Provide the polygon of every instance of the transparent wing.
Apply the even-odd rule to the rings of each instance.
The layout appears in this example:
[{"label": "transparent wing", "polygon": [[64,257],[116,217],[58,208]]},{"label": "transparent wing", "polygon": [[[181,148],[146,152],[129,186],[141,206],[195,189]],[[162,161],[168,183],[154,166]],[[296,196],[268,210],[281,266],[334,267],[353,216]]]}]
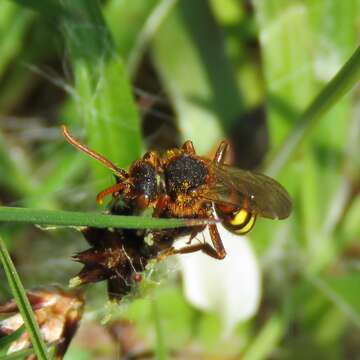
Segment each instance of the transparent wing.
[{"label": "transparent wing", "polygon": [[218,165],[213,163],[209,164],[212,168],[216,179],[213,185],[209,188],[209,193],[205,195],[206,198],[215,202],[233,205],[239,207],[243,207],[253,211],[258,215],[266,218],[277,219],[284,219],[290,215],[292,208],[292,204],[288,192],[276,181],[265,175],[244,170],[225,165]]}]

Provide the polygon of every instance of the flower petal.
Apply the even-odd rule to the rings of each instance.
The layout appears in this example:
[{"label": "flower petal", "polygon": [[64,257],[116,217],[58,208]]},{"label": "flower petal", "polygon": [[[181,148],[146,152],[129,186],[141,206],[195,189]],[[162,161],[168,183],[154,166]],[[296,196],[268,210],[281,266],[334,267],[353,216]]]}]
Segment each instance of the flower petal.
[{"label": "flower petal", "polygon": [[[248,319],[256,313],[260,301],[261,285],[260,272],[256,257],[247,238],[243,236],[238,236],[230,232],[220,225],[217,226],[225,248],[227,252],[227,256],[222,260],[216,260],[200,252],[178,256],[182,270],[185,294],[189,302],[200,309],[218,313],[222,317],[225,334],[230,334],[238,322],[244,321]],[[206,231],[205,236],[208,241],[209,235]]]}]

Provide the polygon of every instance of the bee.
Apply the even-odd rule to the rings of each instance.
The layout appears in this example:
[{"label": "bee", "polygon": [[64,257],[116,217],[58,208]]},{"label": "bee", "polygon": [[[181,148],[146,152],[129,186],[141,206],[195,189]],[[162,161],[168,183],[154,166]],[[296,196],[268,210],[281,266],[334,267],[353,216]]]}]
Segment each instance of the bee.
[{"label": "bee", "polygon": [[[265,175],[232,167],[223,162],[230,145],[225,141],[220,142],[213,160],[197,155],[192,142],[187,140],[180,148],[169,149],[162,154],[154,151],[149,151],[139,160],[134,161],[127,172],[118,167],[109,160],[95,151],[82,144],[70,134],[67,128],[63,126],[63,133],[66,140],[78,149],[100,162],[113,172],[116,180],[115,184],[101,191],[96,198],[97,203],[102,203],[105,196],[112,195],[114,200],[121,199],[130,210],[131,215],[139,214],[146,209],[153,208],[153,217],[172,218],[190,218],[210,220],[208,224],[203,226],[185,227],[178,229],[167,229],[152,232],[152,236],[159,249],[159,259],[171,255],[188,253],[200,251],[216,259],[222,259],[227,255],[215,223],[219,220],[227,229],[239,235],[245,234],[252,229],[258,216],[273,219],[285,219],[290,215],[292,208],[292,203],[289,195],[283,186],[273,179]],[[206,242],[193,244],[191,242],[199,232],[203,231],[208,226],[212,244]],[[177,249],[172,246],[173,241],[179,236],[189,234],[189,240],[187,245]]]}]

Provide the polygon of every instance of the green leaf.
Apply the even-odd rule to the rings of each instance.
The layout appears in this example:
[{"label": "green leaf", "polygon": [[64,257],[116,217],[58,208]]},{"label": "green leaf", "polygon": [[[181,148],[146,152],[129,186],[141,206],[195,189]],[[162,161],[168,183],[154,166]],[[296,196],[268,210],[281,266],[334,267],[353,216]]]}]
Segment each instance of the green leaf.
[{"label": "green leaf", "polygon": [[151,228],[155,229],[168,228],[174,228],[184,226],[194,226],[203,224],[208,222],[202,220],[190,219],[166,219],[149,217],[133,216],[108,215],[96,213],[88,213],[65,211],[45,210],[25,208],[5,207],[0,207],[0,222],[14,222],[35,224],[42,225],[81,226],[89,226],[103,228],[113,227],[116,228],[134,228],[142,229]]},{"label": "green leaf", "polygon": [[[128,78],[122,59],[116,54],[114,45],[109,31],[105,23],[98,3],[84,0],[67,0],[62,2],[64,7],[73,16],[64,16],[60,19],[75,78],[75,101],[78,109],[79,123],[86,127],[88,139],[88,144],[97,151],[115,162],[121,167],[128,166],[134,159],[139,158],[143,149],[139,116],[132,94]],[[97,179],[97,188],[101,189],[108,184],[110,179],[108,171],[98,164],[92,161]]]},{"label": "green leaf", "polygon": [[[78,113],[77,119],[72,119],[71,123],[76,122],[87,129],[88,145],[122,167],[127,166],[135,159],[140,157],[143,148],[139,115],[132,94],[125,67],[122,60],[117,54],[109,31],[104,21],[99,4],[95,1],[77,0],[68,0],[61,2],[47,0],[39,3],[35,1],[27,2],[19,0],[19,2],[38,11],[44,16],[48,15],[55,16],[61,30],[70,60],[75,81],[75,87],[72,100]],[[107,170],[95,162],[91,162],[95,172],[97,189],[102,189],[110,184],[111,179]]]},{"label": "green leaf", "polygon": [[3,240],[0,237],[0,258],[4,268],[7,279],[21,315],[30,338],[35,352],[39,360],[47,360],[48,358],[46,347],[41,336],[39,328],[34,316],[32,309],[20,279]]}]

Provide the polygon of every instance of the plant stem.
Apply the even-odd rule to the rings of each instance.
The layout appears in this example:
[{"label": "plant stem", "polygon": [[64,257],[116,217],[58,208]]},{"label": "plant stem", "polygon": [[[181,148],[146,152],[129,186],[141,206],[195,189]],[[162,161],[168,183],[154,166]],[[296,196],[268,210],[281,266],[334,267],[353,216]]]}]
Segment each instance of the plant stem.
[{"label": "plant stem", "polygon": [[36,355],[39,360],[49,360],[47,353],[45,344],[41,336],[40,331],[23,286],[8,252],[5,244],[0,237],[0,259],[3,265],[8,282],[17,305],[32,343]]},{"label": "plant stem", "polygon": [[28,223],[42,225],[82,226],[89,226],[101,228],[106,228],[110,227],[117,228],[124,228],[143,229],[150,228],[154,229],[169,228],[174,228],[184,226],[189,226],[202,225],[209,222],[201,219],[164,219],[149,217],[111,215],[95,213],[89,213],[66,211],[59,211],[38,209],[7,207],[0,207],[0,222],[13,222]]},{"label": "plant stem", "polygon": [[280,171],[289,161],[301,142],[304,140],[308,132],[316,125],[317,121],[337,103],[360,79],[360,46],[356,51],[328,84],[323,89],[300,116],[294,128],[274,157],[270,160],[265,172],[272,177],[276,176]]}]

